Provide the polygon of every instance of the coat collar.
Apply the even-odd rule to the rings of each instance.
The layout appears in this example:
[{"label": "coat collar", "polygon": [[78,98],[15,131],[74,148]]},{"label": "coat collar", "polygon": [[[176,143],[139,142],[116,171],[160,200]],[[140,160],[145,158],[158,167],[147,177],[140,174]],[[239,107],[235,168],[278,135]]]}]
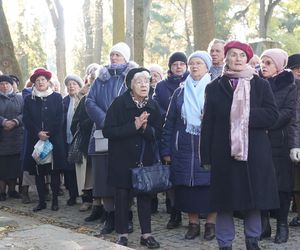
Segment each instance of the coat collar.
[{"label": "coat collar", "polygon": [[[137,108],[135,104],[132,99],[132,97],[130,93],[130,90],[127,90],[124,94],[125,105],[126,109],[135,109]],[[146,109],[150,109],[155,110],[155,107],[154,102],[150,97],[145,107]]]},{"label": "coat collar", "polygon": [[225,93],[228,97],[232,99],[233,97],[233,90],[230,84],[230,81],[228,77],[226,76],[221,76],[223,77],[218,77],[217,80],[219,83],[221,87],[221,88]]}]

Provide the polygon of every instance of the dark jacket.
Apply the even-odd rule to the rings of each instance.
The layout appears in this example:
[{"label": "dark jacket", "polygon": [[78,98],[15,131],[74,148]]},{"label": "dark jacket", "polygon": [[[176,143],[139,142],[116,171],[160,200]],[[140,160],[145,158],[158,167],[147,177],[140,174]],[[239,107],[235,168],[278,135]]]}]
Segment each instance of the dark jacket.
[{"label": "dark jacket", "polygon": [[73,135],[73,137],[79,127],[80,133],[82,137],[81,142],[79,148],[82,153],[86,156],[87,156],[88,152],[88,148],[91,132],[93,125],[93,123],[87,114],[85,106],[86,96],[84,96],[80,101],[78,106],[75,111],[72,122],[71,127],[71,131]]},{"label": "dark jacket", "polygon": [[279,207],[278,194],[275,173],[272,158],[271,145],[266,131],[277,121],[278,113],[273,94],[269,83],[256,75],[251,79],[249,129],[248,161],[238,161],[231,157],[230,136],[230,113],[233,95],[233,91],[230,85],[229,80],[225,75],[216,79],[206,87],[206,96],[204,112],[201,131],[201,156],[202,164],[211,164],[211,200],[212,210],[217,211],[227,211],[257,209],[271,209]]},{"label": "dark jacket", "polygon": [[60,94],[54,92],[48,96],[44,98],[36,97],[33,99],[31,95],[26,97],[24,103],[23,122],[25,127],[27,131],[27,138],[25,147],[24,164],[24,170],[28,171],[32,174],[36,174],[36,164],[35,160],[31,156],[35,145],[39,139],[38,137],[38,133],[43,130],[45,131],[49,131],[49,140],[53,145],[53,170],[62,170],[67,168],[66,156],[65,151],[62,125],[63,127],[63,109],[62,98]]},{"label": "dark jacket", "polygon": [[[20,154],[22,145],[23,135],[22,110],[23,108],[23,100],[22,96],[15,93],[13,93],[7,96],[0,93],[0,155],[9,155]],[[5,119],[11,120],[15,119],[18,124],[13,130],[9,131],[4,131],[2,124]]]},{"label": "dark jacket", "polygon": [[103,128],[107,110],[116,97],[124,93],[127,89],[126,85],[124,84],[124,80],[127,73],[130,69],[137,67],[137,65],[133,62],[129,62],[126,68],[122,70],[118,69],[111,69],[107,66],[103,67],[100,71],[87,96],[86,101],[86,109],[90,119],[94,122],[95,126],[91,134],[91,139],[89,145],[89,154],[95,154],[95,149],[93,133],[95,129],[101,129]]},{"label": "dark jacket", "polygon": [[210,172],[206,170],[201,166],[199,144],[200,136],[190,134],[186,132],[186,125],[185,125],[181,115],[182,106],[184,101],[184,87],[179,87],[174,93],[171,100],[162,134],[160,146],[161,152],[161,156],[171,156],[172,163],[171,166],[171,180],[173,185],[198,186],[206,186],[210,184]]},{"label": "dark jacket", "polygon": [[[154,150],[153,146],[156,138],[159,136],[161,128],[161,119],[158,104],[149,98],[148,102],[144,108],[139,109],[133,101],[129,90],[121,96],[116,98],[108,110],[107,113],[103,130],[103,135],[109,139],[108,152],[108,183],[113,186],[119,188],[131,188],[132,186],[130,169],[136,167],[139,161],[141,151],[142,141],[145,140],[145,151],[143,161],[144,166],[150,165],[155,162]],[[135,117],[138,117],[144,110],[150,114],[145,132],[142,129],[136,130],[135,123]]]},{"label": "dark jacket", "polygon": [[167,78],[157,83],[153,96],[153,98],[159,105],[163,123],[165,122],[165,118],[169,105],[172,96],[174,92],[179,86],[180,83],[184,81],[189,74],[189,71],[185,72],[183,76],[181,77],[174,75],[169,70]]},{"label": "dark jacket", "polygon": [[289,127],[289,141],[288,139],[289,144],[289,148],[300,148],[300,80],[295,80],[295,82],[297,89],[297,97],[296,106],[295,115],[292,119],[291,125]]},{"label": "dark jacket", "polygon": [[293,175],[293,164],[290,159],[289,155],[288,134],[289,127],[292,119],[295,114],[296,102],[297,91],[294,82],[294,77],[292,72],[288,71],[284,71],[274,77],[267,79],[269,82],[272,89],[279,112],[279,116],[276,122],[269,130],[268,134],[271,142],[273,159],[274,165],[276,172],[278,187],[279,191],[292,191],[294,178]]}]

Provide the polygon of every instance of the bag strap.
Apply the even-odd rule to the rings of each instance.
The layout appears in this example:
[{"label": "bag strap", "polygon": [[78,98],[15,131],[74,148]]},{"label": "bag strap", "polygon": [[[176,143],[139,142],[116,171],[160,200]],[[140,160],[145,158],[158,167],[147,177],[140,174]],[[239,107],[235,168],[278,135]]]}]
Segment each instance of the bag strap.
[{"label": "bag strap", "polygon": [[[145,148],[145,139],[142,139],[142,147],[140,156],[138,165],[139,167],[143,167],[143,160]],[[154,151],[155,159],[157,160],[157,164],[158,163],[162,162],[160,161],[159,150],[158,145],[156,139],[155,140],[153,144],[154,146]]]}]

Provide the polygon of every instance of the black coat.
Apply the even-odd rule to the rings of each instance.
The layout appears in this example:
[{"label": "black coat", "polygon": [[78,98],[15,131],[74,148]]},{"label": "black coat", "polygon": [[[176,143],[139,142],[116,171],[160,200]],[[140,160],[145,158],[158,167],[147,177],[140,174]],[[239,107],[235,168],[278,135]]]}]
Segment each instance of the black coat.
[{"label": "black coat", "polygon": [[217,211],[227,211],[257,209],[270,209],[279,207],[276,179],[272,159],[271,146],[266,130],[274,124],[278,117],[278,113],[272,92],[268,82],[256,76],[251,79],[249,129],[248,161],[238,161],[231,157],[230,136],[230,113],[233,95],[233,91],[230,85],[229,80],[225,75],[216,79],[206,87],[206,97],[202,124],[201,139],[201,157],[203,164],[211,164],[211,200],[212,210]]},{"label": "black coat", "polygon": [[271,142],[273,159],[274,165],[276,172],[278,187],[278,191],[292,191],[294,179],[293,174],[293,164],[290,159],[289,154],[288,130],[291,123],[291,121],[295,114],[297,92],[296,87],[294,80],[293,73],[289,71],[284,71],[276,76],[268,79],[272,89],[278,109],[279,113],[279,117],[276,122],[269,130],[268,134]]},{"label": "black coat", "polygon": [[[109,139],[108,150],[108,183],[113,186],[119,188],[131,188],[132,186],[130,169],[136,167],[139,161],[141,151],[142,141],[145,140],[145,151],[143,161],[144,166],[150,165],[155,162],[155,157],[153,148],[156,138],[158,138],[161,132],[161,118],[158,104],[150,98],[144,108],[139,109],[133,101],[128,89],[122,96],[116,98],[107,111],[103,132],[104,136]],[[134,121],[136,116],[137,118],[144,110],[151,114],[149,115],[147,126],[144,132],[140,129],[136,130]]]},{"label": "black coat", "polygon": [[297,94],[296,111],[295,115],[292,120],[291,124],[289,127],[289,148],[300,148],[300,80],[295,80],[295,83],[297,87]]}]

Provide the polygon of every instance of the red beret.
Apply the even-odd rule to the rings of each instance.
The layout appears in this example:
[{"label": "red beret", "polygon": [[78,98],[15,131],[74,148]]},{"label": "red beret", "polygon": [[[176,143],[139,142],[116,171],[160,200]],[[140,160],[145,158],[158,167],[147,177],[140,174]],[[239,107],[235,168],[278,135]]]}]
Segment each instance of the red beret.
[{"label": "red beret", "polygon": [[254,53],[252,47],[247,43],[243,43],[239,41],[235,40],[233,40],[228,42],[224,45],[224,52],[225,58],[227,53],[230,49],[235,48],[239,49],[245,52],[247,56],[247,64],[251,58],[252,58]]},{"label": "red beret", "polygon": [[35,83],[36,79],[40,76],[44,76],[47,80],[50,80],[52,76],[52,74],[49,70],[48,72],[45,68],[38,68],[36,69],[35,69],[33,73],[30,77],[30,81],[33,83]]}]

